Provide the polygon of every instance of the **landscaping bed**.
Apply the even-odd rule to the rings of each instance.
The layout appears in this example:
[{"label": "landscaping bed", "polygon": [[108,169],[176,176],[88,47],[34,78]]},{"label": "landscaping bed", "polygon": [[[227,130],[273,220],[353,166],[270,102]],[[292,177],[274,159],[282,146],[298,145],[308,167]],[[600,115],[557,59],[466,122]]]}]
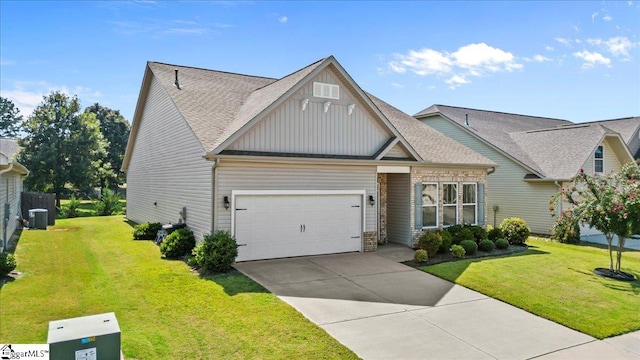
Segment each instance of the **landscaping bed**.
[{"label": "landscaping bed", "polygon": [[453,262],[474,259],[498,257],[522,253],[529,248],[525,245],[512,245],[505,249],[495,249],[490,252],[477,251],[474,255],[466,255],[462,258],[455,258],[451,252],[442,253],[438,253],[434,256],[429,258],[427,262],[416,263],[415,261],[411,260],[403,262],[403,264],[413,267],[418,268],[425,266],[434,265],[446,262]]}]

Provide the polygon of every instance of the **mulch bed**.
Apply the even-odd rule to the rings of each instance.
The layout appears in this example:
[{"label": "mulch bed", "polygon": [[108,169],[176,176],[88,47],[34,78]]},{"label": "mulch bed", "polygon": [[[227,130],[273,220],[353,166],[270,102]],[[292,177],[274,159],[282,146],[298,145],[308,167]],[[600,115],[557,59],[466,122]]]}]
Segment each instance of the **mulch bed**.
[{"label": "mulch bed", "polygon": [[402,262],[405,265],[417,268],[446,262],[450,262],[470,259],[485,258],[497,257],[515,254],[523,252],[529,248],[525,245],[511,245],[505,250],[495,249],[490,252],[484,252],[479,250],[473,255],[466,255],[462,258],[454,258],[451,252],[437,254],[426,262],[416,263],[413,260]]},{"label": "mulch bed", "polygon": [[615,271],[611,270],[608,268],[596,268],[595,270],[594,268],[594,273],[599,276],[601,276],[609,278],[616,280],[624,281],[628,281],[630,282],[635,280],[635,276],[632,274],[622,271]]}]

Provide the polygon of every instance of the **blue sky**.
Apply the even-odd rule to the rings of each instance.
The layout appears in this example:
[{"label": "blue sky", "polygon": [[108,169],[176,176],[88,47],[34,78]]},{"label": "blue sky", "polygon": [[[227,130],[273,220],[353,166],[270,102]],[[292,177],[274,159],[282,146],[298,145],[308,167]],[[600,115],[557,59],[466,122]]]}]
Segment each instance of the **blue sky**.
[{"label": "blue sky", "polygon": [[578,122],[640,115],[640,1],[602,2],[554,1],[532,2],[380,2],[317,2],[178,2],[144,1],[121,2],[57,1],[22,1],[0,0],[0,94],[14,101],[26,115],[53,89],[78,95],[84,107],[96,102],[120,111],[131,122],[146,62],[153,61],[277,78],[284,76],[329,55],[334,55],[362,88],[404,111],[413,114],[433,104],[441,104],[566,119]]}]

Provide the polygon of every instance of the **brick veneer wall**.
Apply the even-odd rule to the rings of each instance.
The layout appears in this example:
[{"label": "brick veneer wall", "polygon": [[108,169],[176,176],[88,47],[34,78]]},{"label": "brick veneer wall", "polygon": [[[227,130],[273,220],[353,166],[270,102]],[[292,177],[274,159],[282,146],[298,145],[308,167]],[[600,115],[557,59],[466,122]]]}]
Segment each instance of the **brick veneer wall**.
[{"label": "brick veneer wall", "polygon": [[375,231],[371,231],[367,232],[364,232],[364,251],[367,252],[372,252],[377,250],[377,232]]},{"label": "brick veneer wall", "polygon": [[380,233],[379,242],[381,244],[387,244],[387,173],[379,173],[377,176],[377,180],[380,188],[379,197],[379,229]]}]

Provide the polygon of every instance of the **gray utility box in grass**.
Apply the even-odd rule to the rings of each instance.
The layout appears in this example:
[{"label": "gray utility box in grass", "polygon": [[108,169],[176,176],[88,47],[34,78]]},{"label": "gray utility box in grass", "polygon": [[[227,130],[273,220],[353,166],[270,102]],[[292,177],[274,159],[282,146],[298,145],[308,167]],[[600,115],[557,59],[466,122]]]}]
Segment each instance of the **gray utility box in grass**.
[{"label": "gray utility box in grass", "polygon": [[46,230],[48,222],[48,209],[29,209],[29,228],[34,229],[42,229]]},{"label": "gray utility box in grass", "polygon": [[114,312],[102,314],[61,320],[51,321],[49,325],[48,339],[47,341],[50,347],[49,352],[51,360],[121,360],[121,335],[119,326]]}]

